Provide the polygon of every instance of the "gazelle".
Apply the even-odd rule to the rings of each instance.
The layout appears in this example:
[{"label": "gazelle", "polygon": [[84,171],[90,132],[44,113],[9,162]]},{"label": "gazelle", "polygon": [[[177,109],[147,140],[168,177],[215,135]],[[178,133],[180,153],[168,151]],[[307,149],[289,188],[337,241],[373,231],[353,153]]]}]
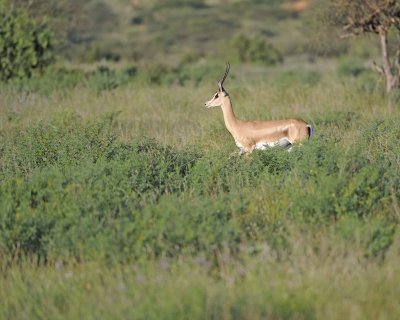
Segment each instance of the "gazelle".
[{"label": "gazelle", "polygon": [[249,121],[245,121],[237,119],[232,108],[232,104],[229,95],[224,89],[223,84],[229,73],[230,67],[228,62],[224,75],[218,83],[218,87],[217,91],[210,100],[205,103],[205,107],[209,108],[214,107],[221,107],[223,113],[225,125],[227,129],[233,137],[237,146],[240,150],[240,153],[250,154],[255,149],[263,150],[275,147],[290,147],[295,143],[310,138],[313,134],[312,126],[308,124],[302,119],[288,119],[272,121],[261,121],[255,120]]}]

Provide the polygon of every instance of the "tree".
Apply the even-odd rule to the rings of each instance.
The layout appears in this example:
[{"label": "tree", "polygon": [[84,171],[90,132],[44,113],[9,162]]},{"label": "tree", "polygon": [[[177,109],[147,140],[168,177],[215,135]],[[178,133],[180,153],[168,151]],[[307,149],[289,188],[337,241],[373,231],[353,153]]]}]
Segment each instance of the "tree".
[{"label": "tree", "polygon": [[400,32],[400,4],[399,0],[332,0],[329,8],[335,15],[336,22],[342,27],[342,33],[341,37],[358,36],[367,33],[372,33],[379,36],[382,61],[382,66],[380,66],[374,61],[373,65],[375,70],[385,79],[386,85],[386,93],[390,93],[394,89],[400,89],[400,47],[395,51],[395,57],[391,59],[391,54],[388,44],[388,35],[392,29]]},{"label": "tree", "polygon": [[1,19],[0,28],[0,80],[7,80],[13,78],[21,78],[30,77],[35,70],[41,71],[51,63],[54,59],[53,50],[53,33],[48,27],[45,22],[40,22],[32,18],[24,8],[16,8],[6,5],[4,1],[0,0],[0,15]]},{"label": "tree", "polygon": [[9,7],[12,7],[26,10],[33,19],[39,21],[45,16],[47,20],[47,24],[52,30],[57,43],[55,47],[55,51],[58,55],[69,58],[73,58],[84,50],[86,51],[89,45],[105,30],[110,30],[118,24],[118,19],[106,1],[100,0],[90,0],[86,1],[78,0],[17,0],[0,0],[8,3]]}]

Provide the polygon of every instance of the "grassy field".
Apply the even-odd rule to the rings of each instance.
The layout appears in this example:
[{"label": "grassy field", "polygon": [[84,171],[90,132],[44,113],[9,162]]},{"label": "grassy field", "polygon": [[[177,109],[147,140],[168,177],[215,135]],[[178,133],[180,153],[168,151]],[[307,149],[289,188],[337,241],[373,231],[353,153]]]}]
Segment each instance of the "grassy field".
[{"label": "grassy field", "polygon": [[[400,223],[400,146],[400,115],[395,96],[390,100],[381,94],[381,84],[366,71],[357,77],[346,75],[346,68],[327,60],[297,67],[290,64],[271,68],[248,65],[234,65],[225,86],[232,99],[237,116],[243,119],[301,117],[314,125],[315,135],[311,141],[295,147],[291,154],[284,150],[255,152],[248,158],[239,156],[233,140],[225,128],[220,109],[207,110],[202,106],[214,93],[223,65],[200,61],[184,71],[156,71],[156,78],[141,70],[131,79],[119,68],[82,75],[65,71],[59,78],[46,77],[2,85],[0,102],[0,319],[96,319],[100,318],[167,319],[399,319]],[[175,80],[184,73],[182,84]]]}]

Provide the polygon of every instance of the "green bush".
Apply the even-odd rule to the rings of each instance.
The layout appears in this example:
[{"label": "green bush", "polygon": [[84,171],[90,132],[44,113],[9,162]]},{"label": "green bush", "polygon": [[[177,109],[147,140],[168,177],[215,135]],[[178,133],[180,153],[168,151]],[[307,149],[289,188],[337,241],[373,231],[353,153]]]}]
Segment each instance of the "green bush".
[{"label": "green bush", "polygon": [[115,70],[113,70],[106,66],[99,66],[96,70],[88,75],[88,80],[87,82],[89,87],[95,91],[99,92],[105,90],[110,90],[114,89],[118,87],[123,83],[125,79],[118,74]]},{"label": "green bush", "polygon": [[164,64],[160,63],[154,64],[147,64],[142,67],[139,72],[138,77],[138,82],[142,84],[157,84],[155,85],[170,84],[175,81],[175,77],[174,70],[170,67]]},{"label": "green bush", "polygon": [[38,92],[48,94],[53,91],[67,91],[82,83],[85,78],[85,74],[84,71],[77,69],[55,68],[51,67],[41,74],[35,74],[29,78],[15,78],[1,84],[3,90],[6,89],[12,92]]},{"label": "green bush", "polygon": [[107,43],[106,45],[102,44],[103,45],[92,45],[88,48],[82,49],[82,52],[77,53],[79,60],[90,63],[94,63],[97,61],[106,61],[117,62],[121,60],[121,54],[116,46],[112,44]]},{"label": "green bush", "polygon": [[295,84],[308,86],[312,86],[318,83],[321,78],[321,74],[317,71],[301,69],[291,70],[285,71],[277,75],[274,82],[279,85],[287,87],[287,86]]},{"label": "green bush", "polygon": [[337,72],[339,76],[348,76],[357,77],[361,75],[367,71],[368,70],[360,60],[348,58],[346,58],[341,60],[338,67]]},{"label": "green bush", "polygon": [[264,64],[269,66],[284,62],[283,61],[283,56],[273,45],[269,43],[263,38],[259,36],[258,37],[250,38],[244,35],[240,35],[235,37],[229,42],[228,46],[229,50],[228,52],[231,56],[231,61],[247,62],[254,63],[259,63]]},{"label": "green bush", "polygon": [[208,81],[213,82],[220,77],[220,70],[213,65],[191,65],[187,64],[176,69],[175,74],[176,72],[176,78],[175,82],[181,85],[185,85],[189,83],[196,85],[198,85],[203,82]]},{"label": "green bush", "polygon": [[174,84],[181,85],[185,85],[189,83],[197,85],[204,81],[213,80],[217,79],[220,75],[218,69],[213,66],[191,65],[185,65],[174,68],[161,64],[156,64],[152,65],[146,65],[137,67],[133,65],[128,65],[121,69],[112,68],[106,65],[100,65],[93,71],[87,72],[78,69],[52,68],[41,75],[35,75],[28,79],[13,79],[1,84],[2,89],[19,92],[24,91],[33,92],[48,93],[55,90],[65,91],[77,86],[85,87],[97,92],[113,90],[129,83],[134,83],[142,85],[170,85]]},{"label": "green bush", "polygon": [[112,132],[111,128],[111,124],[114,114],[112,114],[102,117],[98,121],[82,125],[81,120],[74,114],[63,114],[53,117],[52,121],[42,123],[17,132],[12,132],[13,140],[2,139],[0,146],[2,152],[0,168],[0,176],[9,174],[10,172],[18,174],[23,173],[28,174],[38,168],[56,165],[62,166],[69,165],[73,165],[85,161],[95,162],[98,159],[103,156],[107,149],[115,140],[115,136]]},{"label": "green bush", "polygon": [[[373,122],[361,129],[357,142],[351,148],[343,147],[340,140],[321,134],[289,153],[283,150],[256,151],[248,158],[235,155],[229,156],[229,150],[216,152],[202,152],[189,149],[179,150],[140,136],[128,143],[118,141],[113,129],[114,115],[107,115],[95,121],[85,121],[72,114],[61,114],[50,121],[2,134],[0,141],[0,253],[8,256],[31,255],[54,259],[59,258],[132,260],[153,257],[176,257],[183,253],[206,256],[210,261],[214,261],[216,252],[226,247],[234,255],[244,243],[249,252],[257,253],[261,244],[265,243],[278,254],[290,250],[290,235],[285,227],[294,221],[317,227],[334,219],[350,218],[360,221],[391,213],[394,199],[399,199],[400,171],[396,165],[400,151],[396,143],[400,131],[394,122]],[[395,228],[392,223],[384,223],[363,234],[365,253],[367,258],[382,257],[392,244]],[[333,123],[328,116],[324,125],[328,128],[345,127],[346,123],[358,120],[352,113],[344,113]]]},{"label": "green bush", "polygon": [[10,91],[25,92],[38,92],[46,94],[53,91],[66,91],[77,86],[88,88],[96,92],[98,92],[115,89],[133,81],[137,79],[138,72],[138,68],[132,65],[119,70],[117,69],[113,69],[105,65],[99,65],[94,71],[86,72],[80,69],[54,68],[49,68],[47,71],[40,75],[34,75],[30,78],[18,79],[11,79],[11,80],[1,84],[1,87]]},{"label": "green bush", "polygon": [[53,34],[45,22],[39,22],[30,17],[27,11],[21,8],[7,7],[2,0],[0,3],[0,15],[2,19],[0,26],[0,80],[6,80],[16,78],[24,78],[29,77],[33,74],[35,70],[42,71],[54,60],[53,47]]},{"label": "green bush", "polygon": [[172,8],[179,8],[183,6],[185,6],[197,9],[206,7],[205,1],[203,0],[171,0],[167,1],[158,2],[155,4],[153,9],[157,9]]},{"label": "green bush", "polygon": [[371,258],[375,257],[384,258],[386,252],[389,248],[393,242],[396,229],[396,224],[377,220],[379,221],[375,221],[372,225],[370,238],[367,244],[365,255]]}]

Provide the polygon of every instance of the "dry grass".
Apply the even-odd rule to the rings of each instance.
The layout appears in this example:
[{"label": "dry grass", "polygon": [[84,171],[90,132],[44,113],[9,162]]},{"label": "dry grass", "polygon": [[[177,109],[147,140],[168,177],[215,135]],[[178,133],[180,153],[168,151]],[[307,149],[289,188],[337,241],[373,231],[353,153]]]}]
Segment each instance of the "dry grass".
[{"label": "dry grass", "polygon": [[292,250],[288,256],[279,256],[268,246],[263,247],[260,254],[252,258],[244,254],[244,259],[236,259],[227,251],[222,251],[218,257],[219,269],[217,273],[208,271],[207,262],[199,258],[182,258],[173,261],[166,259],[147,265],[122,265],[111,267],[96,263],[82,264],[74,266],[56,263],[56,266],[38,267],[33,263],[25,263],[22,268],[15,268],[4,273],[0,282],[0,317],[18,319],[26,318],[92,318],[169,319],[185,318],[198,319],[338,319],[396,319],[400,313],[400,305],[397,298],[400,294],[399,283],[400,262],[398,252],[398,238],[383,262],[365,260],[361,244],[356,241],[349,245],[321,230],[315,233],[305,232],[291,234]]},{"label": "dry grass", "polygon": [[[84,118],[94,118],[104,113],[119,112],[117,125],[121,139],[128,140],[139,135],[151,136],[163,143],[181,147],[194,144],[213,145],[215,141],[210,141],[213,131],[221,129],[220,134],[224,136],[222,114],[218,109],[207,110],[203,107],[205,101],[209,99],[215,90],[215,83],[208,83],[198,86],[177,86],[166,87],[131,84],[111,91],[93,92],[85,88],[78,87],[66,92],[53,92],[47,95],[23,92],[16,95],[14,91],[5,91],[0,97],[0,130],[6,131],[12,128],[20,128],[44,119],[48,119],[53,113],[73,112]],[[250,67],[245,68],[238,66],[232,73],[225,86],[231,97],[237,117],[245,119],[274,119],[294,117],[300,117],[312,123],[320,130],[318,120],[338,112],[352,112],[365,121],[377,117],[386,118],[398,113],[394,103],[390,104],[379,92],[370,93],[354,90],[354,86],[350,86],[349,82],[343,83],[329,72],[314,87],[300,84],[279,85],[279,73],[274,69],[270,72],[257,73],[257,69]],[[322,65],[318,64],[313,68],[322,69]]]}]

